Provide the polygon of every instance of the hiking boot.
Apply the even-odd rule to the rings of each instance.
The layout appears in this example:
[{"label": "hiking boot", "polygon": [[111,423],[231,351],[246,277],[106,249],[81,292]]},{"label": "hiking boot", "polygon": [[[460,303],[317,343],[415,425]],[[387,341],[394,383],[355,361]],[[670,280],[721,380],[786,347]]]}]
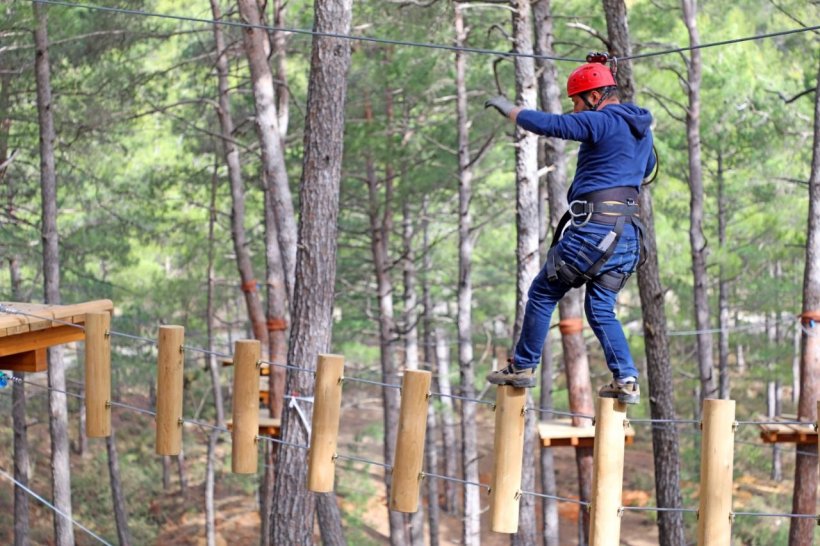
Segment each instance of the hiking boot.
[{"label": "hiking boot", "polygon": [[600,388],[598,392],[598,396],[604,398],[615,398],[620,402],[624,404],[638,404],[640,401],[640,389],[637,382],[621,383],[614,381],[613,382]]},{"label": "hiking boot", "polygon": [[524,368],[518,367],[511,361],[508,366],[504,368],[488,374],[487,381],[492,384],[499,385],[507,385],[519,388],[530,388],[534,387],[536,382],[535,373],[535,368]]}]

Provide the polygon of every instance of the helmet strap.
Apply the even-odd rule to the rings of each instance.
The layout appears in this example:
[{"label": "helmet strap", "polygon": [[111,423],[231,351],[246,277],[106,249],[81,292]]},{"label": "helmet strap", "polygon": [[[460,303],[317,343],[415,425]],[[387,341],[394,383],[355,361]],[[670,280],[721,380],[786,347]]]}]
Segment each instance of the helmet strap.
[{"label": "helmet strap", "polygon": [[594,105],[590,102],[589,98],[589,93],[585,93],[580,96],[582,100],[589,110],[593,111],[597,111],[601,104],[609,98],[614,93],[614,88],[610,87],[604,90],[601,94],[600,98]]}]

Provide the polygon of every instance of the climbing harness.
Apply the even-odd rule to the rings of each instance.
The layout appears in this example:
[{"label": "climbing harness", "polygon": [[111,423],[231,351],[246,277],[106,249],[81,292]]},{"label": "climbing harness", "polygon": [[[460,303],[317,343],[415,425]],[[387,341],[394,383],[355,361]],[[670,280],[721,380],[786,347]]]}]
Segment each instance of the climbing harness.
[{"label": "climbing harness", "polygon": [[[636,228],[640,242],[640,252],[642,257],[638,267],[642,265],[646,255],[643,243],[643,226],[640,220],[640,208],[636,201],[637,197],[637,189],[627,187],[617,187],[588,194],[579,199],[573,200],[556,228],[546,262],[547,277],[550,282],[561,281],[575,288],[579,287],[589,282],[593,282],[602,287],[616,292],[622,289],[632,274],[613,271],[599,274],[600,270],[613,255],[623,231],[625,224],[630,223]],[[565,231],[574,227],[579,228],[587,225],[590,221],[612,225],[612,229],[595,248],[602,253],[595,261],[582,250],[577,256],[588,265],[583,271],[557,257],[557,246]]]}]

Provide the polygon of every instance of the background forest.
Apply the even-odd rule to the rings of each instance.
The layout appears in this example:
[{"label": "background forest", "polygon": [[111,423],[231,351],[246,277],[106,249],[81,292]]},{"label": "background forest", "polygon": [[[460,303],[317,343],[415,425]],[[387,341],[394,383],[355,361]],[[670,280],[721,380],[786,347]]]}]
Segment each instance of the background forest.
[{"label": "background forest", "polygon": [[[266,174],[243,27],[223,25],[221,46],[209,21],[219,9],[227,20],[240,21],[238,2],[99,1],[94,5],[127,8],[123,13],[55,3],[47,6],[58,209],[60,292],[63,304],[108,298],[116,305],[112,329],[142,338],[155,338],[159,324],[185,325],[187,345],[230,355],[235,340],[255,337],[247,303],[248,283],[265,299],[271,244],[266,239]],[[348,376],[382,379],[386,342],[400,371],[411,361],[458,361],[457,305],[459,277],[459,146],[455,52],[418,45],[456,43],[452,1],[355,1],[350,34],[396,42],[352,41],[346,104],[331,352],[345,355]],[[701,120],[710,327],[719,330],[719,293],[723,293],[729,397],[738,401],[738,420],[796,412],[801,313],[818,55],[817,30],[702,49]],[[483,377],[513,342],[516,307],[516,194],[513,126],[482,106],[486,98],[499,93],[516,96],[513,59],[496,53],[511,50],[510,4],[491,1],[463,3],[465,81],[471,162],[472,322],[475,374],[472,390],[460,391],[458,365],[450,367],[454,390],[489,399]],[[664,288],[676,412],[683,418],[697,418],[699,380],[694,313],[686,123],[687,52],[671,52],[632,61],[637,103],[652,111],[661,172],[651,186],[660,277]],[[44,302],[39,139],[35,79],[34,14],[31,2],[4,0],[0,25],[0,301]],[[152,421],[137,412],[113,411],[132,544],[201,544],[207,429],[185,429],[185,465],[179,460],[179,485],[170,476],[170,462],[154,455]],[[281,148],[297,221],[311,50],[310,32],[270,32],[269,64],[273,70]],[[735,450],[736,510],[790,513],[795,447],[763,446],[754,427],[739,428]],[[696,17],[702,43],[817,25],[819,3],[805,0],[702,0]],[[109,488],[101,484],[108,458],[102,444],[81,437],[80,401],[69,396],[73,517],[105,538],[117,536]],[[336,476],[345,535],[350,544],[384,543],[386,510],[373,500],[385,494],[378,469],[349,463]],[[555,55],[577,61],[593,50],[606,50],[606,22],[600,2],[568,0],[552,5]],[[629,0],[627,4],[633,56],[689,44],[679,1]],[[382,461],[382,395],[378,387],[346,386],[341,451]],[[124,337],[113,339],[114,398],[142,409],[154,404],[155,350],[150,344]],[[30,487],[48,497],[50,482],[46,376],[26,376]],[[216,510],[261,509],[263,477],[232,476],[226,445],[216,446]],[[210,354],[186,353],[184,415],[211,422],[218,420]],[[787,544],[788,521],[780,518],[738,518],[733,529],[738,544]],[[307,30],[315,25],[312,1],[269,1],[262,9],[264,25]],[[646,367],[638,285],[631,280],[617,306],[639,368]],[[680,427],[682,505],[697,507],[698,441],[691,427]],[[0,392],[0,471],[12,472],[11,388]],[[0,543],[12,542],[14,494],[10,482],[0,480]],[[50,510],[32,502],[29,536],[32,544],[46,543],[51,535]],[[603,354],[590,330],[584,331],[593,385],[608,380]],[[642,504],[655,506],[652,476],[629,464],[625,479],[631,490],[647,492]],[[82,389],[82,345],[66,352],[67,389],[76,393]],[[623,540],[647,534],[653,514],[627,514]],[[568,407],[566,382],[556,355],[552,404],[559,409]],[[219,86],[229,93],[233,128],[226,140]],[[637,426],[635,452],[651,454],[651,434]],[[441,544],[458,543],[457,508],[449,505],[450,531]],[[491,446],[491,416],[480,417],[479,442]],[[240,171],[228,171],[224,141],[232,143]],[[220,368],[222,391],[230,408],[230,368]],[[578,62],[556,61],[559,86]],[[244,539],[256,544],[260,523],[250,518]],[[559,544],[577,544],[577,531],[569,523]],[[578,144],[569,143],[565,151],[571,176]],[[571,476],[557,494],[578,498]],[[629,412],[636,420],[650,415],[647,402]],[[553,355],[561,354],[560,336],[550,335]],[[687,537],[691,538],[696,518],[686,513]],[[482,526],[483,544],[499,539]],[[128,9],[176,17],[141,17]],[[243,194],[244,218],[237,208],[236,192]],[[574,473],[571,455],[565,455],[565,470]],[[419,334],[422,317],[432,335]],[[78,544],[93,543],[77,530]],[[237,217],[245,239],[237,243]]]}]

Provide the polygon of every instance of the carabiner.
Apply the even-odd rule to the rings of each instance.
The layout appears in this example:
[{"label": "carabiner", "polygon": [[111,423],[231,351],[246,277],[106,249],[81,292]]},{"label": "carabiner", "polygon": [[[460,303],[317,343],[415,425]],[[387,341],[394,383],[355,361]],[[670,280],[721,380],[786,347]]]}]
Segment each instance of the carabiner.
[{"label": "carabiner", "polygon": [[[586,209],[587,201],[579,200],[575,200],[570,202],[568,210],[570,215],[572,219],[572,225],[576,227],[582,227],[586,225],[591,219],[592,215],[592,211],[586,211],[582,213],[575,213],[573,208],[576,204],[584,206]],[[586,216],[583,222],[577,223],[576,219],[582,216]]]}]

